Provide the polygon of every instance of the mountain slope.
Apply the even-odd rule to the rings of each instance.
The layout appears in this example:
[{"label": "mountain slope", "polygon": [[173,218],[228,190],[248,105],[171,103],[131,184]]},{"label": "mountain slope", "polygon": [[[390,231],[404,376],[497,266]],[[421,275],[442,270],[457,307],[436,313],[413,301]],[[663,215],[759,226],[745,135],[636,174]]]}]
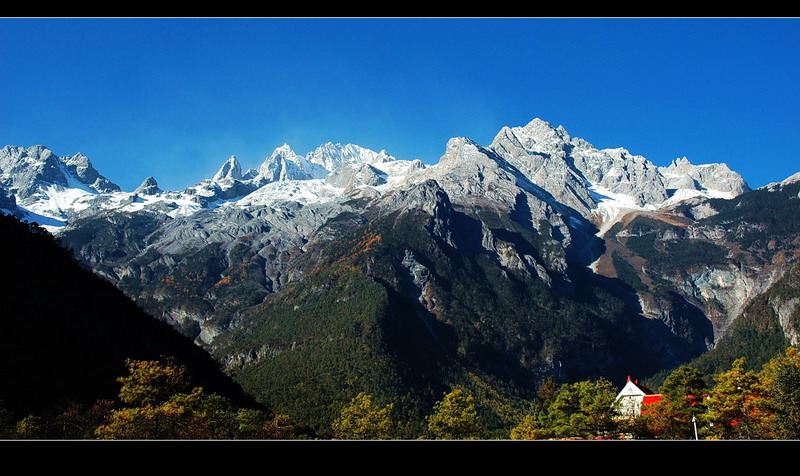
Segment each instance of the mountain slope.
[{"label": "mountain slope", "polygon": [[766,291],[750,301],[725,335],[713,349],[694,360],[691,364],[709,376],[728,369],[736,358],[745,357],[748,369],[758,370],[773,357],[784,352],[787,346],[800,344],[800,305],[800,264],[797,263]]},{"label": "mountain slope", "polygon": [[[791,179],[756,192],[724,164],[694,165],[682,158],[663,168],[622,148],[601,150],[537,118],[523,127],[503,128],[488,147],[465,138],[450,139],[438,164],[428,166],[352,145],[326,144],[301,157],[287,145],[277,148],[260,166],[244,172],[235,156],[225,161],[214,176],[182,191],[165,191],[150,177],[134,192],[97,192],[67,210],[58,225],[49,227],[88,266],[124,291],[148,312],[173,326],[207,349],[257,398],[324,432],[343,404],[362,390],[396,403],[403,417],[418,422],[439,395],[453,385],[465,385],[481,395],[482,411],[498,428],[509,421],[509,408],[524,408],[544,377],[570,381],[602,376],[621,382],[629,374],[643,375],[684,363],[713,347],[729,330],[746,303],[782,276],[800,248],[795,222],[797,192]],[[29,213],[12,187],[0,199],[20,213]],[[774,206],[779,211],[772,223],[758,211]]]},{"label": "mountain slope", "polygon": [[[483,396],[479,399],[488,420],[498,427],[510,424],[510,415],[499,410],[503,402],[514,402],[518,411],[534,396],[539,383],[550,375],[562,382],[604,376],[621,382],[631,370],[645,374],[675,363],[674,356],[687,352],[660,322],[643,320],[588,275],[576,275],[581,293],[571,297],[556,292],[530,268],[508,266],[527,254],[534,261],[540,258],[542,240],[534,231],[491,209],[470,208],[468,212],[459,212],[438,183],[431,180],[407,190],[422,207],[394,209],[372,208],[360,224],[349,222],[347,214],[335,218],[325,226],[337,239],[311,246],[295,263],[299,266],[314,264],[301,280],[270,296],[264,303],[241,314],[230,329],[215,341],[214,351],[246,389],[266,403],[323,432],[341,407],[360,391],[397,404],[399,415],[419,422],[443,391],[460,384]],[[493,246],[502,250],[503,261],[486,242],[495,233]],[[494,216],[496,228],[488,228],[482,216]]]},{"label": "mountain slope", "polygon": [[800,256],[800,183],[790,182],[780,186],[767,187],[744,193],[733,200],[715,199],[695,199],[661,211],[640,211],[627,214],[605,234],[606,252],[592,265],[598,272],[607,276],[619,278],[635,289],[643,313],[664,321],[677,332],[693,332],[698,342],[712,348],[719,339],[722,343],[747,306],[780,280]]},{"label": "mountain slope", "polygon": [[732,198],[750,189],[742,178],[723,164],[709,164],[694,166],[685,158],[674,161],[669,167],[658,167],[647,159],[622,148],[599,150],[583,139],[570,137],[564,127],[555,128],[541,119],[535,119],[523,127],[503,127],[489,147],[522,171],[532,181],[551,193],[560,202],[575,209],[586,217],[593,217],[602,231],[613,225],[621,211],[628,209],[655,210],[694,196]]},{"label": "mountain slope", "polygon": [[7,215],[0,215],[0,235],[9,252],[3,262],[3,272],[7,278],[0,288],[0,300],[3,304],[2,322],[5,340],[0,353],[0,371],[3,381],[0,397],[8,408],[22,416],[28,413],[39,413],[53,409],[55,405],[73,401],[90,403],[99,398],[114,398],[119,390],[116,378],[125,374],[125,358],[154,360],[169,356],[188,367],[194,384],[229,397],[238,404],[252,404],[252,400],[223,373],[207,353],[163,323],[144,313],[115,287],[82,267],[44,230],[24,224]]},{"label": "mountain slope", "polygon": [[[728,230],[727,238],[738,239],[742,246],[742,256],[756,261],[761,267],[763,276],[769,276],[773,279],[762,279],[761,285],[768,285],[767,289],[746,302],[741,314],[731,325],[729,330],[714,349],[696,360],[693,364],[710,374],[728,368],[737,357],[744,356],[750,368],[756,369],[790,345],[800,346],[800,260],[800,195],[800,175],[796,174],[783,182],[770,184],[752,193],[741,197],[741,201],[735,204],[719,203],[720,213],[708,220]],[[744,220],[736,219],[741,215],[746,216]],[[775,269],[786,271],[776,274]]]}]

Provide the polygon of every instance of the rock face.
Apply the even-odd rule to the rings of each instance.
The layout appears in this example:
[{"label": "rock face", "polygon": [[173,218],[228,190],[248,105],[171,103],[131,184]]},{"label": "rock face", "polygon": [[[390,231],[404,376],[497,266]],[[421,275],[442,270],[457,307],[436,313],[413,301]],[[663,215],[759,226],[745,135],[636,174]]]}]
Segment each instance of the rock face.
[{"label": "rock face", "polygon": [[[749,189],[743,178],[723,164],[693,165],[684,157],[663,168],[623,148],[602,149],[538,118],[522,127],[503,127],[488,147],[462,137],[451,139],[437,165],[428,166],[350,144],[327,143],[301,156],[284,143],[258,167],[245,171],[232,155],[214,176],[182,191],[164,191],[151,176],[129,194],[102,177],[81,154],[61,159],[40,145],[26,149],[7,145],[0,153],[1,203],[16,206],[19,213],[43,222],[100,275],[112,281],[153,315],[159,316],[212,350],[239,321],[239,316],[312,273],[348,231],[366,226],[376,219],[422,213],[427,217],[423,229],[447,255],[487,258],[510,279],[535,279],[546,288],[569,297],[581,293],[597,275],[574,282],[593,261],[593,269],[615,269],[605,275],[622,279],[625,272],[610,265],[615,250],[633,271],[628,284],[637,286],[638,299],[630,300],[631,290],[616,292],[647,319],[654,319],[695,350],[707,348],[723,335],[746,301],[780,277],[785,268],[755,263],[766,258],[748,250],[747,259],[736,258],[742,244],[731,236],[751,233],[732,220],[715,199],[742,197]],[[439,284],[432,269],[410,245],[395,264],[425,312],[436,314],[444,304],[433,290]],[[674,258],[685,252],[680,243],[711,243],[725,257],[705,267],[668,268],[661,254]],[[659,222],[678,225],[652,231],[630,227],[634,214],[651,213]],[[775,244],[790,262],[792,245],[783,238]],[[789,179],[766,190],[792,190],[794,182]],[[669,285],[669,292],[656,292],[655,282]]]},{"label": "rock face", "polygon": [[622,195],[635,208],[660,208],[668,204],[671,197],[683,199],[699,195],[710,197],[722,196],[731,198],[749,189],[742,177],[722,164],[694,166],[685,158],[676,160],[668,167],[658,167],[645,158],[621,148],[599,150],[583,139],[573,138],[561,127],[555,128],[541,119],[535,119],[523,127],[503,128],[489,147],[560,201],[588,217],[596,210],[602,201]]},{"label": "rock face", "polygon": [[[743,271],[735,266],[731,265],[724,267],[718,267],[690,272],[684,281],[676,282],[675,286],[686,296],[693,298],[696,302],[704,304],[707,314],[714,324],[715,339],[720,338],[751,299],[767,290],[770,285],[782,274],[783,270],[774,269],[769,271],[763,269]],[[711,306],[705,303],[714,303]]]},{"label": "rock face", "polygon": [[17,199],[24,200],[41,193],[48,186],[59,186],[65,188],[79,188],[96,193],[119,191],[119,187],[98,173],[87,157],[79,153],[70,157],[59,157],[44,146],[38,145],[26,149],[21,147],[7,146],[0,150],[0,173],[3,177],[3,185],[14,193]]},{"label": "rock face", "polygon": [[219,169],[212,179],[212,181],[217,182],[228,180],[242,180],[242,173],[241,166],[235,156],[231,156]]},{"label": "rock face", "polygon": [[[744,193],[731,200],[701,200],[694,198],[674,207],[659,211],[629,213],[605,235],[607,252],[595,264],[597,271],[609,275],[609,262],[613,261],[614,273],[632,287],[639,297],[644,313],[663,321],[675,332],[691,328],[696,341],[705,341],[710,349],[734,330],[734,326],[752,304],[773,292],[773,287],[787,279],[800,254],[800,200],[796,195],[800,190],[800,183],[788,182]],[[796,325],[788,318],[794,310],[789,297],[770,305],[778,319],[788,340],[796,338]],[[697,318],[698,313],[712,326],[706,328]],[[759,317],[751,317],[746,322],[758,322]],[[765,312],[762,305],[757,313]]]},{"label": "rock face", "polygon": [[0,150],[0,184],[15,201],[19,214],[27,219],[47,225],[63,226],[68,218],[72,216],[78,211],[88,208],[93,200],[100,194],[111,194],[121,189],[98,173],[87,157],[79,153],[70,157],[59,157],[44,146],[38,145],[27,148],[7,146]]},{"label": "rock face", "polygon": [[660,167],[659,171],[665,179],[666,189],[677,189],[700,190],[707,189],[736,196],[738,196],[750,189],[738,173],[732,171],[724,164],[711,164],[696,166],[691,164],[688,159],[684,157],[673,161],[668,167]]},{"label": "rock face", "polygon": [[13,215],[17,216],[22,214],[17,207],[16,202],[14,196],[7,193],[5,189],[0,188],[0,209],[4,213]]},{"label": "rock face", "polygon": [[133,192],[138,195],[156,195],[162,192],[157,183],[155,179],[151,176],[148,176]]},{"label": "rock face", "polygon": [[372,187],[387,183],[386,174],[368,164],[355,165],[357,166],[346,165],[338,168],[325,178],[325,183],[334,187],[345,189],[353,189],[362,186],[368,186]]}]

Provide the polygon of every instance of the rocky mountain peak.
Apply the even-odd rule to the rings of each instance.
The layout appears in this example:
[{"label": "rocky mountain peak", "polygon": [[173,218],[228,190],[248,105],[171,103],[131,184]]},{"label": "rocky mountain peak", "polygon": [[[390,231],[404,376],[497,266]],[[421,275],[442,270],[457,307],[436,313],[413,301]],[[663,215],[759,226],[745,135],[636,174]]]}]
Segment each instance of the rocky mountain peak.
[{"label": "rocky mountain peak", "polygon": [[452,137],[446,145],[445,154],[440,159],[440,164],[449,162],[450,160],[472,157],[477,157],[483,147],[467,137]]},{"label": "rocky mountain peak", "polygon": [[674,159],[668,168],[678,169],[682,168],[691,167],[692,165],[688,158],[684,156],[684,157]]},{"label": "rocky mountain peak", "polygon": [[153,176],[148,176],[134,191],[135,194],[140,195],[155,195],[162,192]]},{"label": "rocky mountain peak", "polygon": [[35,161],[44,160],[54,155],[50,149],[43,145],[34,145],[27,148],[18,146],[6,145],[0,152],[0,157],[7,158],[13,158],[17,160],[22,160]]},{"label": "rocky mountain peak", "polygon": [[212,180],[216,182],[223,180],[242,180],[242,173],[241,166],[236,157],[232,155],[221,167],[217,173],[214,176]]},{"label": "rocky mountain peak", "polygon": [[378,152],[353,144],[346,144],[327,142],[308,154],[306,158],[310,163],[320,166],[327,170],[328,172],[332,172],[344,164],[367,164],[371,165],[390,161],[395,159],[384,150]]},{"label": "rocky mountain peak", "polygon": [[42,145],[35,145],[26,149],[21,147],[7,146],[0,151],[0,173],[6,176],[3,181],[3,185],[12,190],[18,199],[25,199],[35,196],[39,196],[47,188],[53,186],[64,188],[76,188],[89,193],[118,192],[120,188],[98,173],[87,157],[79,153],[70,157],[59,157],[46,147]]},{"label": "rocky mountain peak", "polygon": [[[256,173],[257,176],[264,179],[268,182],[291,179],[302,179],[306,177],[300,177],[296,172],[299,168],[302,158],[294,152],[288,144],[285,144],[275,149],[271,155],[257,168]],[[248,172],[248,178],[253,174]]]},{"label": "rocky mountain peak", "polygon": [[[751,189],[738,173],[732,171],[725,163],[717,163],[697,165],[693,164],[685,157],[675,160],[667,167],[659,167],[659,171],[664,177],[665,186],[669,189],[683,189],[709,190],[721,193],[724,197],[731,198]],[[687,179],[691,179],[696,185],[695,189],[687,185]]]},{"label": "rocky mountain peak", "polygon": [[793,174],[785,179],[779,182],[772,182],[760,188],[765,189],[772,191],[780,189],[786,186],[800,181],[800,172],[798,172]]},{"label": "rocky mountain peak", "polygon": [[35,145],[27,148],[15,146],[7,145],[0,152],[0,167],[3,170],[20,170],[21,168],[40,167],[49,160],[54,160],[58,158],[50,149],[43,145]]},{"label": "rocky mountain peak", "polygon": [[276,148],[269,157],[267,157],[262,165],[273,162],[277,160],[287,160],[297,162],[300,160],[300,157],[288,144],[284,143],[284,144]]},{"label": "rocky mountain peak", "polygon": [[410,184],[406,187],[388,193],[380,199],[381,207],[386,210],[421,210],[431,215],[435,215],[437,210],[450,207],[450,201],[447,194],[437,181],[429,179],[419,182]]},{"label": "rocky mountain peak", "polygon": [[79,152],[72,156],[62,158],[65,164],[69,165],[73,165],[77,167],[84,168],[93,167],[88,157],[83,154]]},{"label": "rocky mountain peak", "polygon": [[285,143],[275,149],[270,157],[280,156],[289,157],[298,156],[296,154],[288,143]]},{"label": "rocky mountain peak", "polygon": [[515,142],[520,147],[529,152],[549,152],[554,149],[562,149],[563,145],[569,143],[571,139],[568,133],[562,126],[554,127],[549,123],[539,118],[535,118],[524,126],[518,127],[510,127],[506,126],[502,128],[493,141],[492,146],[507,141]]},{"label": "rocky mountain peak", "polygon": [[536,140],[540,142],[551,142],[562,141],[567,142],[571,139],[569,135],[561,125],[554,127],[549,123],[539,118],[535,118],[523,127],[513,128],[525,137]]}]

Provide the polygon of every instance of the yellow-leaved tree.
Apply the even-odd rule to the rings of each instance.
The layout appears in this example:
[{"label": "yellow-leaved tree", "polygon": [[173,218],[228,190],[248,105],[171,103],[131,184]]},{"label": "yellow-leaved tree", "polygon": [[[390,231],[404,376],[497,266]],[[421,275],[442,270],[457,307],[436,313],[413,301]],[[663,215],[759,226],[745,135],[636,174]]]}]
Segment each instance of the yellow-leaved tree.
[{"label": "yellow-leaved tree", "polygon": [[394,425],[391,415],[394,404],[390,403],[382,407],[375,404],[372,395],[361,392],[351,400],[350,404],[342,410],[339,417],[333,422],[332,427],[335,437],[341,439],[358,439],[362,440],[391,438]]},{"label": "yellow-leaved tree", "polygon": [[479,439],[484,429],[480,422],[474,402],[474,397],[462,388],[456,388],[452,391],[445,394],[443,399],[435,404],[433,414],[427,416],[428,428],[435,438],[440,439]]},{"label": "yellow-leaved tree", "polygon": [[763,386],[760,380],[761,374],[746,369],[746,359],[742,357],[734,361],[730,369],[714,376],[716,384],[711,390],[709,397],[706,402],[709,409],[703,418],[708,424],[709,439],[758,439],[769,437],[769,420],[771,416],[765,409],[767,403],[764,398]]},{"label": "yellow-leaved tree", "polygon": [[142,361],[127,359],[126,364],[129,374],[118,379],[122,386],[118,397],[127,407],[112,411],[106,424],[98,427],[94,432],[97,437],[103,439],[162,439],[185,438],[203,438],[202,427],[196,417],[196,411],[200,406],[203,395],[203,388],[197,387],[186,393],[189,387],[185,368],[172,362]]},{"label": "yellow-leaved tree", "polygon": [[126,360],[128,375],[117,379],[122,384],[118,399],[126,406],[110,411],[104,424],[95,429],[95,436],[102,439],[287,439],[298,437],[293,422],[286,416],[273,414],[269,415],[260,409],[237,408],[225,397],[212,393],[207,395],[201,387],[190,387],[186,368],[171,362]]}]

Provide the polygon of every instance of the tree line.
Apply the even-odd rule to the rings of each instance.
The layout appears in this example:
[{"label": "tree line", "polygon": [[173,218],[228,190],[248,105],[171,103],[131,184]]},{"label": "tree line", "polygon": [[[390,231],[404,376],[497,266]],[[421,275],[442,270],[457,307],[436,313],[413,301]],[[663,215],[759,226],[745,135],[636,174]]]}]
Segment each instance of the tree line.
[{"label": "tree line", "polygon": [[[644,406],[640,415],[623,415],[617,401],[618,389],[607,379],[588,380],[558,385],[551,378],[541,385],[531,410],[509,431],[508,438],[517,440],[572,439],[800,439],[800,350],[789,346],[784,352],[767,362],[760,371],[747,370],[745,358],[739,358],[725,371],[709,376],[690,366],[684,365],[672,371],[660,386],[661,400]],[[441,399],[426,420],[428,432],[419,438],[444,439],[480,439],[488,434],[479,416],[474,397],[462,388],[456,388]],[[374,439],[391,438],[394,423],[391,418],[392,404],[376,405],[370,396],[362,393],[352,400],[333,425],[336,438]]]},{"label": "tree line", "polygon": [[15,422],[4,406],[0,406],[0,438],[7,439],[265,439],[295,439],[303,436],[304,432],[287,417],[260,409],[237,407],[227,398],[190,385],[187,368],[172,361],[147,361],[127,359],[126,364],[128,375],[116,379],[121,385],[117,399],[100,399],[88,408],[78,403],[67,403],[63,409],[43,416],[29,415]]},{"label": "tree line", "polygon": [[[765,364],[760,371],[747,370],[745,358],[739,358],[725,371],[709,376],[686,364],[671,372],[660,387],[661,400],[642,407],[641,415],[623,415],[616,400],[618,389],[608,380],[600,379],[558,384],[551,379],[544,382],[530,408],[509,431],[507,438],[519,440],[560,439],[800,439],[800,350],[790,347]],[[16,422],[4,407],[0,405],[0,438],[9,439],[278,439],[321,438],[368,440],[398,438],[399,434],[408,434],[409,422],[397,421],[393,416],[394,403],[376,401],[372,395],[361,392],[345,405],[331,425],[332,434],[319,435],[294,423],[290,417],[259,409],[235,407],[227,398],[190,386],[186,368],[171,361],[142,361],[129,359],[126,363],[128,374],[117,380],[121,385],[117,400],[97,400],[89,409],[77,404],[69,404],[60,412],[45,416],[29,415]],[[465,388],[459,386],[444,394],[425,419],[419,439],[474,439],[497,438],[497,430],[489,430],[479,414],[480,402]]]},{"label": "tree line", "polygon": [[695,368],[684,365],[671,372],[660,387],[661,400],[643,407],[640,415],[621,415],[616,400],[616,389],[606,380],[589,381],[563,385],[545,384],[540,388],[538,410],[524,417],[521,423],[511,431],[510,438],[515,439],[581,438],[608,439],[708,439],[721,440],[744,439],[800,439],[800,353],[796,347],[788,347],[784,352],[768,361],[760,371],[747,370],[745,358],[736,359],[729,369],[708,377]]}]

